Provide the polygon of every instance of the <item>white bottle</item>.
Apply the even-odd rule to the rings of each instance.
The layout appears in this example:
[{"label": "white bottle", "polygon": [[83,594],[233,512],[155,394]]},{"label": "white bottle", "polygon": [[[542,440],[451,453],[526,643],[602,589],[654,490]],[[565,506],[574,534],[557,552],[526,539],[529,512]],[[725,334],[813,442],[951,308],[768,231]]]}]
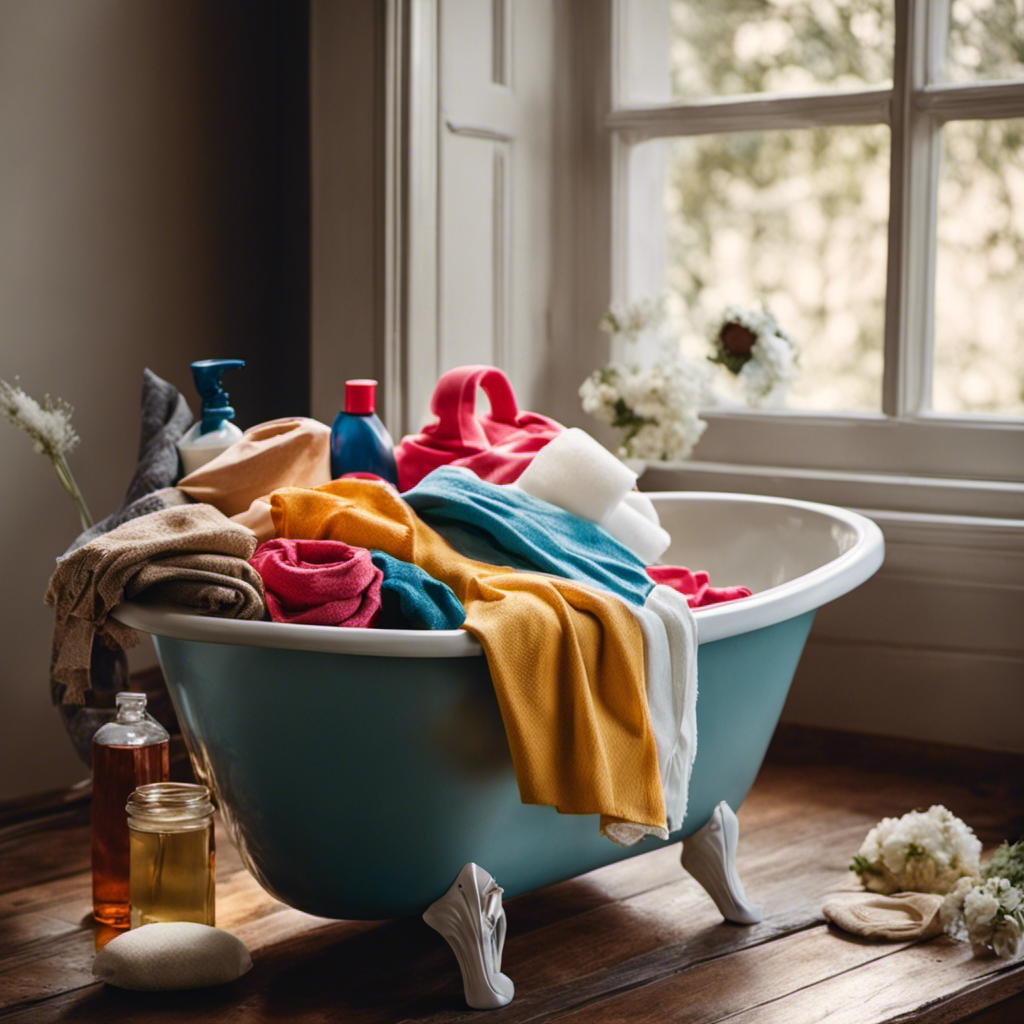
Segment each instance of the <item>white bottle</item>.
[{"label": "white bottle", "polygon": [[244,361],[235,359],[212,359],[193,362],[191,366],[196,388],[202,399],[201,419],[184,436],[177,444],[186,476],[213,459],[242,437],[242,431],[230,421],[234,418],[234,409],[230,406],[228,396],[221,384],[221,375],[225,369],[244,366]]}]

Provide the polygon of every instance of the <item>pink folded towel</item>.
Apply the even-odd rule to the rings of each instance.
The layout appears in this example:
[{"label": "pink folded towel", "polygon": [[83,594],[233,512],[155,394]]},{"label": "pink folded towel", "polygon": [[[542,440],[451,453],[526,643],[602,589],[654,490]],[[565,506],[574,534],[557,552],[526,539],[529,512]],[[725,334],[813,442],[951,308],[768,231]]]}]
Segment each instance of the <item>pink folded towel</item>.
[{"label": "pink folded towel", "polygon": [[382,571],[374,565],[369,550],[349,546],[339,541],[276,538],[260,545],[249,561],[263,579],[268,611],[274,621],[319,625],[361,627],[372,626],[381,606]]},{"label": "pink folded towel", "polygon": [[653,565],[646,568],[647,574],[657,583],[666,585],[684,594],[690,608],[702,607],[750,596],[753,592],[745,586],[713,587],[709,585],[709,574],[705,571],[692,571],[684,567]]}]

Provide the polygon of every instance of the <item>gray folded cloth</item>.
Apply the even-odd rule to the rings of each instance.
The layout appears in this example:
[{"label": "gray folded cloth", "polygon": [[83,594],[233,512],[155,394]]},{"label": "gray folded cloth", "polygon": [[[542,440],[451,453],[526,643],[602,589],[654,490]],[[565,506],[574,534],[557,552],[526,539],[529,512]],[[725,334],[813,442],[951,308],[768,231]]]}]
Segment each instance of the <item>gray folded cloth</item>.
[{"label": "gray folded cloth", "polygon": [[129,648],[139,642],[139,633],[108,616],[122,600],[177,603],[214,616],[254,619],[267,617],[261,577],[248,562],[257,545],[252,531],[232,522],[210,505],[197,503],[161,510],[133,519],[98,537],[58,562],[44,600],[56,610],[51,674],[55,683],[64,685],[63,703],[82,703],[91,684],[90,667],[94,639],[115,650]]},{"label": "gray folded cloth", "polygon": [[147,368],[143,374],[140,438],[138,456],[138,464],[121,505],[115,512],[80,534],[60,558],[65,558],[74,551],[125,522],[142,515],[189,501],[188,496],[172,486],[180,477],[180,463],[177,443],[193,423],[193,415],[186,401],[173,385],[163,380]]},{"label": "gray folded cloth", "polygon": [[928,893],[901,892],[891,895],[864,893],[838,895],[823,905],[823,914],[827,919],[846,931],[871,939],[898,941],[930,937],[940,934],[943,930],[939,912],[944,896]]}]

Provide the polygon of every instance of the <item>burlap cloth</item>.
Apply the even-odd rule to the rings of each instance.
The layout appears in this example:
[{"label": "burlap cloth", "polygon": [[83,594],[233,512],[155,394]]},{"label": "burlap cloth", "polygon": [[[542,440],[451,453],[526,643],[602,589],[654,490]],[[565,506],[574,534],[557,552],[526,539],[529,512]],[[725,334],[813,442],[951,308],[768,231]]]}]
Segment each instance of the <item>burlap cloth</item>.
[{"label": "burlap cloth", "polygon": [[846,931],[869,939],[895,941],[903,941],[918,938],[927,938],[940,934],[943,930],[939,915],[939,909],[943,901],[943,895],[925,893],[902,892],[890,896],[871,893],[856,893],[838,894],[823,905],[823,914],[827,919]]},{"label": "burlap cloth", "polygon": [[108,616],[124,600],[183,605],[211,615],[259,620],[267,616],[261,577],[248,562],[257,544],[252,532],[232,522],[210,505],[200,503],[164,509],[133,519],[91,541],[59,562],[44,598],[55,610],[52,677],[65,686],[64,703],[82,703],[90,684],[90,663],[95,636],[112,649],[125,649],[139,642],[139,633]]}]

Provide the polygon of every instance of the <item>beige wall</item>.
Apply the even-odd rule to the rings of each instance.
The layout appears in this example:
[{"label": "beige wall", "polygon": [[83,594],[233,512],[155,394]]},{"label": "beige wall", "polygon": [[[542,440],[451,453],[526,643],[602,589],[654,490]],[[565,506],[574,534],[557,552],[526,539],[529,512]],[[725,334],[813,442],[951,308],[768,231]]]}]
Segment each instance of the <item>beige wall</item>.
[{"label": "beige wall", "polygon": [[[6,0],[0,7],[0,319],[3,335],[0,377],[19,382],[34,397],[49,392],[70,401],[82,443],[69,460],[96,519],[117,507],[135,466],[142,371],[147,366],[179,387],[194,406],[188,363],[195,358],[235,354],[248,343],[232,329],[233,303],[244,305],[245,284],[231,260],[231,245],[246,242],[230,225],[246,221],[223,156],[239,141],[224,137],[209,100],[223,56],[210,42],[226,34],[203,3],[184,0],[49,0]],[[0,645],[4,652],[0,722],[0,799],[71,784],[88,773],[75,756],[47,692],[52,615],[42,601],[54,559],[78,532],[76,515],[45,458],[34,453],[26,436],[6,423],[0,425],[0,471],[8,494],[0,509],[7,582],[0,597]],[[153,659],[146,647],[133,668]]]}]

